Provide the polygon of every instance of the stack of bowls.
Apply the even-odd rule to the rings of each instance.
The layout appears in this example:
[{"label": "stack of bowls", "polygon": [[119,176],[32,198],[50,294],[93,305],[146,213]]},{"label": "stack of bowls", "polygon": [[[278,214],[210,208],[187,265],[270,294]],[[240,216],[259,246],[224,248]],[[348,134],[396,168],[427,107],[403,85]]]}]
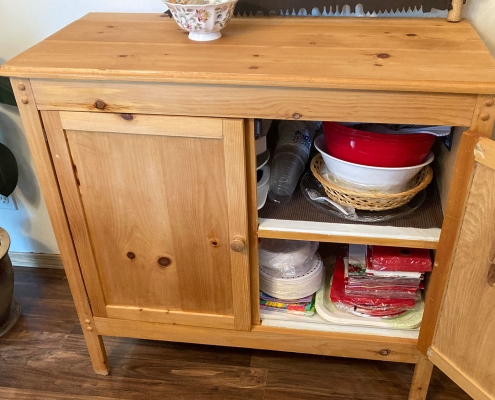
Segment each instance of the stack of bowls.
[{"label": "stack of bowls", "polygon": [[424,133],[414,134],[395,134],[366,132],[332,122],[323,122],[324,134],[315,140],[315,147],[321,153],[324,163],[334,178],[334,182],[341,182],[343,186],[358,191],[363,191],[379,193],[400,193],[407,190],[407,186],[411,179],[416,176],[421,169],[432,162],[434,158],[431,148],[435,139],[434,135]]},{"label": "stack of bowls", "polygon": [[316,251],[318,246],[317,242],[283,240],[271,239],[263,239],[260,244],[259,251],[260,290],[265,293],[275,298],[291,300],[296,299],[300,299],[313,294],[318,290],[322,282],[323,276],[323,264],[320,257]]}]

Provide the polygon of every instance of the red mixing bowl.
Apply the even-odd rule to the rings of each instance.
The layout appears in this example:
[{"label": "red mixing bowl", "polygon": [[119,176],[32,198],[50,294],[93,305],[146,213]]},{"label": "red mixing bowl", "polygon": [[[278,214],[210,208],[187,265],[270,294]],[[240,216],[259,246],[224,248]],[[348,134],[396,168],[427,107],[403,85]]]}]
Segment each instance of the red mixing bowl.
[{"label": "red mixing bowl", "polygon": [[345,161],[368,166],[383,167],[407,167],[421,164],[427,157],[432,147],[436,137],[430,134],[393,134],[368,132],[356,129],[333,122],[323,122],[324,137],[328,152],[332,156]]}]

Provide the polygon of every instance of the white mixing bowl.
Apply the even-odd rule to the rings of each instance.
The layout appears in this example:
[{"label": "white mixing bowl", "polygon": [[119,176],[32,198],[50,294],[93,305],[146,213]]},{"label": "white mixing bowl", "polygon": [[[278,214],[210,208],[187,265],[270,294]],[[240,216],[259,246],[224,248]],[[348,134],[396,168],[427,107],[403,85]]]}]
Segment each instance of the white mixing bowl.
[{"label": "white mixing bowl", "polygon": [[385,193],[399,193],[408,189],[408,184],[415,175],[425,166],[433,162],[434,156],[431,152],[425,161],[419,165],[407,167],[395,168],[373,167],[347,162],[328,155],[323,134],[315,140],[315,147],[321,154],[325,164],[334,179],[333,183],[342,184],[347,187],[359,191],[369,191]]}]

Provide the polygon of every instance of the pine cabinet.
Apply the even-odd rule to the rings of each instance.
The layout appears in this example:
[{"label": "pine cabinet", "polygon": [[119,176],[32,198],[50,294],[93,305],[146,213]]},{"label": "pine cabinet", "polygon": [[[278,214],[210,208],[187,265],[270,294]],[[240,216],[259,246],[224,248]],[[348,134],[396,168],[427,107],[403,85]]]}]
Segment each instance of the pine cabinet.
[{"label": "pine cabinet", "polygon": [[[105,374],[110,371],[101,336],[120,336],[416,363],[409,400],[424,399],[434,363],[476,399],[495,399],[493,352],[495,281],[493,237],[495,145],[489,139],[495,120],[495,62],[467,20],[456,24],[433,19],[242,18],[232,20],[215,43],[193,43],[169,20],[149,14],[89,14],[3,65],[0,74],[10,76],[95,372]],[[274,215],[259,217],[256,208],[255,120],[259,118],[433,124],[468,127],[450,153],[444,149],[438,157],[439,198],[444,199],[443,222],[436,227],[350,225],[294,216],[293,220]],[[257,246],[259,238],[285,238],[340,243],[360,243],[427,248],[435,252],[435,264],[426,295],[426,308],[419,335],[288,323],[269,323],[260,315]]]}]

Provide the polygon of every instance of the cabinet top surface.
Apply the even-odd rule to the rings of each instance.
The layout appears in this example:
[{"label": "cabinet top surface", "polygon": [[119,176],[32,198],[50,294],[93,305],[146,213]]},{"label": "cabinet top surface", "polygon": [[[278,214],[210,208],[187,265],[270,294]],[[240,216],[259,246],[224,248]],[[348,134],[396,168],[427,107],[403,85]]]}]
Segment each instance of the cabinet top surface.
[{"label": "cabinet top surface", "polygon": [[32,78],[106,80],[299,87],[337,88],[371,90],[412,91],[491,94],[495,93],[495,61],[469,22],[450,23],[441,19],[339,18],[289,17],[233,18],[222,32],[222,39],[210,42],[194,42],[188,39],[187,33],[179,28],[173,19],[157,14],[131,14],[91,13],[69,25],[60,31],[4,64],[0,70],[0,75]]}]

